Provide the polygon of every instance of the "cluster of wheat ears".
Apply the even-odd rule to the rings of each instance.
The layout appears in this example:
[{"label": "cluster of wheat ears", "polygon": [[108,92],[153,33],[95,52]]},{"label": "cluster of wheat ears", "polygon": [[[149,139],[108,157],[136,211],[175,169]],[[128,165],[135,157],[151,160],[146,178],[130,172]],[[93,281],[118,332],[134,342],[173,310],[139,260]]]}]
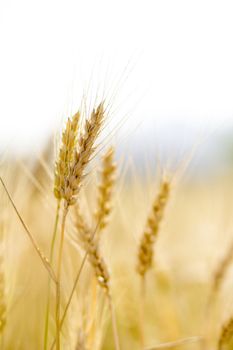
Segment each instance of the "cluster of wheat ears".
[{"label": "cluster of wheat ears", "polygon": [[[35,268],[33,261],[27,261],[27,265],[31,266],[35,286],[31,286],[33,292],[42,274],[45,278],[39,290],[33,297],[33,306],[20,311],[21,315],[15,326],[11,296],[10,279],[7,275],[9,269],[6,268],[4,248],[1,250],[0,271],[0,321],[1,349],[72,349],[76,350],[93,349],[183,349],[221,350],[232,349],[233,327],[233,317],[223,324],[215,335],[215,346],[211,342],[211,315],[233,256],[233,245],[229,248],[213,275],[211,286],[205,309],[205,321],[198,334],[190,334],[190,336],[160,341],[158,329],[148,336],[147,325],[148,318],[157,313],[154,304],[148,305],[147,294],[149,279],[148,272],[154,270],[154,253],[157,247],[156,243],[173,187],[170,177],[161,176],[154,200],[151,206],[137,245],[137,253],[134,257],[134,270],[123,272],[133,295],[135,284],[130,287],[131,274],[136,276],[136,282],[139,286],[135,293],[139,292],[139,297],[131,300],[130,308],[124,307],[124,313],[132,312],[132,325],[115,310],[125,296],[121,292],[121,286],[115,288],[118,292],[112,292],[115,281],[104,255],[103,240],[111,241],[111,215],[114,208],[114,198],[118,169],[115,160],[115,151],[113,145],[103,152],[97,141],[107,118],[104,103],[100,103],[92,112],[88,118],[84,118],[79,111],[68,119],[62,133],[59,149],[54,166],[53,183],[53,204],[52,209],[54,220],[43,219],[39,203],[34,213],[30,212],[29,207],[39,193],[45,190],[37,180],[42,177],[47,164],[38,165],[31,177],[33,190],[30,196],[30,203],[27,207],[28,219],[22,213],[14,199],[14,195],[9,189],[8,179],[0,177],[3,202],[1,224],[1,242],[4,242],[6,229],[14,216],[26,236],[36,260],[41,262],[40,267]],[[86,213],[83,194],[91,176],[90,166],[97,152],[103,153],[101,163],[99,167],[97,185],[95,185],[93,211]],[[45,220],[38,225],[40,231],[42,226],[46,234],[33,233],[31,220]],[[135,340],[127,344],[125,328],[132,333],[131,338]],[[35,308],[37,316],[30,321],[30,315]],[[21,332],[29,335],[22,342]],[[27,293],[25,293],[23,305],[27,304]],[[154,299],[159,298],[155,291],[151,295]],[[20,292],[16,303],[21,304]],[[160,313],[164,312],[162,302]],[[121,249],[116,241],[116,249]],[[5,215],[6,208],[10,214]],[[127,252],[131,254],[129,246]],[[38,272],[41,266],[43,271]],[[13,241],[17,242],[18,236]],[[47,223],[53,221],[52,225]],[[116,231],[121,229],[116,227]],[[162,326],[166,328],[166,323]]]}]

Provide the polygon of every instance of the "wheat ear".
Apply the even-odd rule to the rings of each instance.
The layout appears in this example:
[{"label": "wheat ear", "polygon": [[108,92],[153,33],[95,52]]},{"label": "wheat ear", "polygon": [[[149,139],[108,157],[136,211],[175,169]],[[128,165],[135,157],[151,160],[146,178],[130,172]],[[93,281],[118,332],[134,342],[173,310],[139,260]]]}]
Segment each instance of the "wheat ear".
[{"label": "wheat ear", "polygon": [[74,159],[68,175],[65,180],[64,193],[62,193],[62,197],[65,201],[67,206],[75,204],[80,187],[83,179],[85,175],[84,171],[92,156],[95,150],[94,144],[101,130],[103,124],[104,118],[104,106],[101,102],[95,111],[94,109],[91,115],[90,120],[86,120],[84,130],[79,136],[77,143],[77,149],[74,154]]},{"label": "wheat ear", "polygon": [[98,228],[98,232],[99,232],[106,227],[108,218],[110,214],[111,210],[111,203],[113,188],[115,181],[116,166],[114,162],[114,151],[113,147],[110,147],[105,154],[102,159],[102,167],[100,173],[100,181],[98,187],[97,208],[95,213],[95,217]]},{"label": "wheat ear", "polygon": [[89,228],[83,217],[80,213],[80,210],[77,205],[76,210],[76,227],[78,231],[78,240],[80,244],[88,254],[88,259],[95,273],[96,278],[101,288],[103,288],[109,295],[109,274],[105,263],[103,259],[100,254],[99,249],[98,243],[96,239],[93,235],[93,231]]},{"label": "wheat ear", "polygon": [[232,349],[228,346],[230,346],[230,343],[233,337],[233,318],[230,318],[227,323],[223,326],[221,331],[218,343],[218,350],[229,349],[229,350]]},{"label": "wheat ear", "polygon": [[70,120],[70,117],[67,121],[65,129],[62,135],[62,141],[57,162],[55,164],[54,190],[54,194],[57,199],[60,200],[64,197],[65,188],[65,184],[70,171],[70,168],[74,158],[76,144],[77,142],[77,134],[80,117],[80,113],[78,111]]},{"label": "wheat ear", "polygon": [[228,269],[229,268],[233,258],[233,241],[232,244],[228,248],[223,258],[220,262],[218,266],[214,275],[213,282],[212,290],[213,294],[217,294],[223,282]]},{"label": "wheat ear", "polygon": [[152,207],[152,211],[147,220],[146,227],[142,236],[138,252],[138,257],[137,270],[139,274],[143,277],[148,270],[152,265],[153,257],[153,246],[158,234],[161,222],[163,218],[165,208],[169,197],[170,191],[170,185],[168,181],[163,181],[160,186],[159,192],[154,202]]}]

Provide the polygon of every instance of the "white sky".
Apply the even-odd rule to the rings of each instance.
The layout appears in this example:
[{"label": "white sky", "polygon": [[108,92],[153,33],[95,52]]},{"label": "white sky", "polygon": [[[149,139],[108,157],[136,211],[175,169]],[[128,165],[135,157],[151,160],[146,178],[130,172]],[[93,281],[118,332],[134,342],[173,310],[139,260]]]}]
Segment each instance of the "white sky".
[{"label": "white sky", "polygon": [[142,122],[142,130],[158,132],[159,128],[165,130],[168,125],[187,125],[191,128],[208,127],[214,128],[220,125],[229,125],[233,120],[233,2],[221,0],[183,0],[138,1],[88,0],[79,1],[63,0],[0,0],[0,144],[6,147],[24,148],[37,147],[52,127],[59,126],[62,120],[78,107],[83,91],[93,99],[97,90],[108,92],[109,97],[116,89],[117,95],[112,103],[118,119],[126,114],[130,116],[128,125],[132,130]]}]

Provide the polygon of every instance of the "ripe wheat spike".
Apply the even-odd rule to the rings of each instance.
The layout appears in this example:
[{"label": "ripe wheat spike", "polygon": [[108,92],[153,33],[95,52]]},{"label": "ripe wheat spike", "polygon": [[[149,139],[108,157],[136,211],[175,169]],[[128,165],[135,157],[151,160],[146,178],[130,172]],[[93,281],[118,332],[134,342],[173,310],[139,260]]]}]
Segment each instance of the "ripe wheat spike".
[{"label": "ripe wheat spike", "polygon": [[160,186],[159,192],[155,199],[153,204],[151,213],[147,220],[146,227],[142,236],[138,252],[138,257],[137,270],[140,275],[144,276],[148,269],[151,268],[153,259],[154,250],[153,246],[158,234],[160,226],[162,220],[164,215],[164,211],[167,204],[170,192],[170,185],[168,181],[163,181]]},{"label": "ripe wheat spike", "polygon": [[110,147],[105,154],[102,159],[102,167],[100,173],[100,181],[98,187],[97,208],[95,214],[96,222],[98,226],[98,232],[106,227],[108,218],[111,212],[112,207],[111,206],[111,202],[114,184],[115,184],[115,180],[116,166],[114,162],[114,151],[113,147]]}]

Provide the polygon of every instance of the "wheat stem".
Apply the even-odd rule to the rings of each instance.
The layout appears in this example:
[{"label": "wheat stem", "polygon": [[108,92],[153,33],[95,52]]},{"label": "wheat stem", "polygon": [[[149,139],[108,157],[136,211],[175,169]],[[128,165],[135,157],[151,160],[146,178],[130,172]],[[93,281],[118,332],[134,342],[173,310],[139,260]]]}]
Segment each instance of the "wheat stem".
[{"label": "wheat stem", "polygon": [[48,259],[44,255],[38,245],[36,241],[30,232],[17,209],[11,196],[2,178],[0,176],[0,181],[14,210],[24,229],[33,247],[37,253],[47,271],[54,282],[56,283],[56,277],[53,270],[51,265]]},{"label": "wheat stem", "polygon": [[92,322],[89,333],[89,346],[92,350],[93,346],[96,332],[96,316],[97,298],[97,282],[95,276],[92,276],[91,284],[92,286],[92,291],[91,310],[91,314],[93,319]]},{"label": "wheat stem", "polygon": [[145,324],[145,287],[145,275],[142,275],[141,278],[140,292],[141,296],[141,302],[139,303],[140,311],[140,337],[141,349],[143,349],[145,344],[144,324]]},{"label": "wheat stem", "polygon": [[57,273],[56,294],[56,350],[60,350],[60,316],[61,290],[61,273],[62,259],[64,240],[64,236],[66,219],[68,211],[68,207],[66,202],[64,206],[62,221],[61,230],[59,249],[58,258]]},{"label": "wheat stem", "polygon": [[[83,258],[79,269],[76,276],[73,286],[71,291],[66,305],[60,322],[60,332],[61,330],[63,325],[69,308],[74,294],[79,280],[81,275],[81,273],[83,269],[88,256],[88,253],[86,252]],[[52,350],[54,348],[55,344],[55,339],[52,344],[50,349]]]},{"label": "wheat stem", "polygon": [[118,331],[117,327],[115,311],[113,305],[111,297],[109,293],[108,294],[108,298],[110,310],[111,315],[112,331],[113,329],[114,344],[115,350],[120,350],[120,345]]},{"label": "wheat stem", "polygon": [[[48,284],[48,293],[47,297],[46,314],[45,321],[44,340],[44,350],[47,350],[48,338],[49,319],[50,307],[50,299],[51,281],[49,277]],[[53,232],[51,244],[50,249],[50,262],[52,266],[54,254],[55,240],[56,242],[58,224],[59,220],[60,206],[60,200],[57,201],[57,206],[55,219]]]}]

